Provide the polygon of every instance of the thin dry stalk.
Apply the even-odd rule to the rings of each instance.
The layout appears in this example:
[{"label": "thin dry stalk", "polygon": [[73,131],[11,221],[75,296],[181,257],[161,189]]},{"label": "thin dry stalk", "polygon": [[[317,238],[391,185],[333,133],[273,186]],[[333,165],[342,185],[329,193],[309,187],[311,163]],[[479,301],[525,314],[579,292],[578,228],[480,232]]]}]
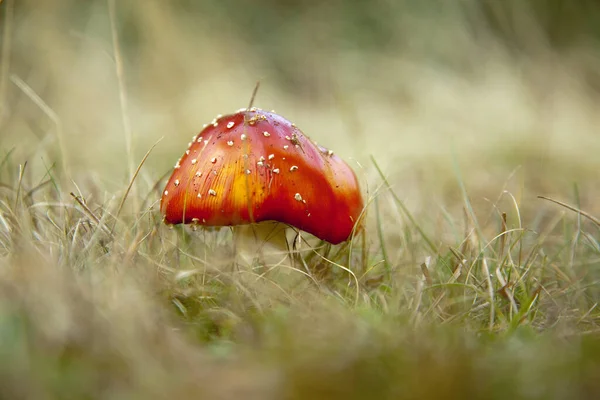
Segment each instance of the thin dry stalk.
[{"label": "thin dry stalk", "polygon": [[[129,176],[134,176],[134,159],[132,145],[133,147],[133,135],[130,122],[128,108],[128,99],[125,81],[125,76],[118,35],[118,31],[116,21],[116,11],[115,0],[107,0],[113,47],[116,74],[118,83],[120,104],[122,122],[125,135],[125,143],[126,147]],[[138,197],[134,188],[134,211],[138,211]]]},{"label": "thin dry stalk", "polygon": [[137,167],[131,179],[126,191],[123,196],[120,202],[115,215],[115,221],[111,230],[113,233],[118,220],[119,215],[128,196],[139,173],[143,165],[152,151],[164,137],[161,137],[158,141],[154,143],[151,147],[146,153]]},{"label": "thin dry stalk", "polygon": [[260,81],[257,81],[252,93],[249,103],[248,109],[252,108],[258,91],[260,86]]},{"label": "thin dry stalk", "polygon": [[[2,108],[0,111],[0,120],[2,120],[8,116],[8,104],[7,100],[8,78],[10,67],[11,46],[13,17],[14,15],[14,0],[7,0],[5,6],[6,14],[4,24],[2,47],[2,57],[0,77],[0,103]],[[3,2],[0,0],[0,4]]]},{"label": "thin dry stalk", "polygon": [[87,215],[89,219],[93,222],[96,227],[100,229],[110,237],[114,238],[113,234],[108,228],[89,208],[81,198],[71,191],[70,194],[75,200],[83,209],[85,215]]},{"label": "thin dry stalk", "polygon": [[18,205],[20,197],[20,194],[22,190],[22,186],[24,174],[25,170],[27,166],[27,162],[25,162],[19,169],[19,173],[17,191],[16,190],[14,209],[17,210]]},{"label": "thin dry stalk", "polygon": [[537,196],[538,198],[550,201],[557,204],[562,206],[570,210],[578,213],[585,217],[591,221],[599,227],[600,227],[600,220],[596,218],[590,214],[582,210],[570,205],[566,204],[566,203],[543,196]]},{"label": "thin dry stalk", "polygon": [[55,124],[56,134],[59,146],[59,150],[61,154],[63,170],[66,178],[70,178],[70,173],[68,160],[68,156],[64,142],[64,133],[61,120],[54,110],[24,81],[16,75],[10,75],[10,80],[35,104],[39,107],[46,116]]},{"label": "thin dry stalk", "polygon": [[486,280],[489,298],[490,308],[489,330],[492,331],[494,326],[495,320],[495,297],[493,284],[491,280],[490,271],[485,256],[482,259],[482,272],[484,275]]}]

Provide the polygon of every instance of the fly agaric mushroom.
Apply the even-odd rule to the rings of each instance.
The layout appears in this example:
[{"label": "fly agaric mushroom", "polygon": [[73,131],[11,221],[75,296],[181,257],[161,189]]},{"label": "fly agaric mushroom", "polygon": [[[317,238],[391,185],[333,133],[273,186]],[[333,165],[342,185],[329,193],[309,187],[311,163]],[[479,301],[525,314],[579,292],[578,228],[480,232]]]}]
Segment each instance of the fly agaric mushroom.
[{"label": "fly agaric mushroom", "polygon": [[295,227],[333,244],[337,244],[349,238],[363,208],[363,203],[356,176],[350,167],[332,151],[319,146],[308,138],[293,124],[275,113],[253,108],[240,110],[233,114],[217,117],[197,135],[193,137],[185,153],[177,163],[162,195],[161,208],[166,224],[192,223],[207,226],[228,226],[250,224],[265,221],[278,221]]}]

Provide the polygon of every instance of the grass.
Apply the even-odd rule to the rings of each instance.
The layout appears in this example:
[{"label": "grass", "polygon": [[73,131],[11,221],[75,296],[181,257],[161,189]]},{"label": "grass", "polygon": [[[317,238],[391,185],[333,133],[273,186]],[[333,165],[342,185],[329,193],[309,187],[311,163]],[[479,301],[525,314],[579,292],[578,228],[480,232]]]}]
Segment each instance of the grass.
[{"label": "grass", "polygon": [[[148,2],[134,14],[114,2],[91,5],[88,20],[51,18],[24,3],[16,4],[13,36],[1,53],[11,55],[9,68],[3,63],[3,119],[0,128],[0,394],[7,398],[211,398],[302,399],[423,398],[550,399],[593,398],[599,394],[600,332],[600,217],[595,101],[577,64],[545,47],[541,59],[525,64],[496,46],[469,55],[486,59],[477,75],[458,75],[410,51],[401,57],[385,47],[378,56],[368,45],[368,64],[356,58],[355,48],[329,57],[336,73],[329,74],[325,65],[315,77],[288,66],[283,83],[257,59],[278,48],[245,48],[246,38],[204,35],[206,28]],[[231,229],[165,227],[157,206],[167,173],[191,136],[214,115],[246,106],[257,77],[265,73],[255,104],[291,116],[308,135],[337,151],[355,167],[365,195],[364,227],[347,243],[333,247],[304,235],[278,257],[256,258],[249,264],[237,262]],[[248,57],[244,66],[230,62],[222,43]],[[314,81],[321,82],[294,94],[293,82]],[[366,84],[362,75],[367,65],[380,73]],[[105,53],[113,39],[124,42],[121,51]],[[288,35],[303,55],[312,48]],[[126,30],[114,21],[120,17],[132,22]],[[494,28],[503,31],[510,26],[502,17]],[[314,14],[299,14],[289,29]],[[313,67],[324,56],[319,53],[306,61]],[[317,101],[310,95],[324,84]],[[334,20],[331,29],[348,27]],[[425,47],[425,54],[441,54]]]},{"label": "grass", "polygon": [[[65,196],[52,170],[35,179],[7,153],[2,168],[1,227],[0,365],[4,393],[11,398],[197,397],[238,396],[288,398],[429,398],[434,396],[492,398],[586,398],[599,390],[596,378],[599,353],[598,271],[599,267],[598,225],[571,210],[541,202],[540,215],[524,216],[510,192],[502,192],[491,215],[477,216],[464,189],[463,218],[446,213],[442,230],[428,232],[426,215],[412,215],[381,171],[381,184],[368,210],[367,229],[348,244],[336,248],[303,246],[297,254],[293,251],[278,265],[234,266],[232,233],[227,229],[193,230],[187,227],[166,228],[156,208],[140,197],[137,203],[146,204],[140,211],[115,218],[121,199],[99,203],[88,193],[103,192],[99,186],[80,187],[82,195]],[[311,279],[294,262],[301,258],[307,266]],[[383,213],[395,213],[397,220],[387,225]],[[159,194],[150,187],[139,190],[150,198]],[[441,232],[454,231],[449,241]],[[351,279],[346,268],[350,268],[358,281]]]}]

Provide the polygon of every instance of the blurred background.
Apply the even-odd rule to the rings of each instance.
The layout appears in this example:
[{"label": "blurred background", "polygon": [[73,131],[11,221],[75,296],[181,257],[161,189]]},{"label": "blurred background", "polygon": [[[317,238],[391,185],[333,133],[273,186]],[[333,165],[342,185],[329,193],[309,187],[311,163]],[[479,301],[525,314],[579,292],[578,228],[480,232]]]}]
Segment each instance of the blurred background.
[{"label": "blurred background", "polygon": [[137,180],[151,186],[173,166],[192,136],[217,114],[225,114],[248,104],[256,81],[262,82],[254,105],[276,111],[297,124],[309,136],[340,154],[353,166],[371,193],[378,184],[370,156],[374,157],[412,208],[436,206],[457,197],[457,165],[470,193],[499,193],[514,181],[520,195],[554,195],[568,200],[574,183],[580,185],[582,205],[598,210],[600,158],[598,95],[600,88],[600,4],[592,0],[464,0],[451,2],[439,0],[314,1],[152,0],[83,1],[69,0],[4,0],[0,7],[2,14],[2,125],[0,143],[4,154],[14,147],[13,159],[21,163],[27,159],[33,174],[45,175],[48,166],[65,164],[67,181],[81,182],[91,178],[109,192],[124,189],[132,173],[127,164],[137,164],[154,143],[161,138]]}]

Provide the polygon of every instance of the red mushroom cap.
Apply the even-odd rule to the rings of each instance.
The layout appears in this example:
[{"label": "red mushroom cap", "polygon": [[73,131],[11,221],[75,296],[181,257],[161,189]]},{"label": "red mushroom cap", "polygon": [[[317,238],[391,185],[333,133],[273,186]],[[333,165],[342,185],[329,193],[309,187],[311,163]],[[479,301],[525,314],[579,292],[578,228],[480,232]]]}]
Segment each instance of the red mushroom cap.
[{"label": "red mushroom cap", "polygon": [[168,224],[195,223],[208,226],[240,225],[270,220],[282,222],[303,230],[335,245],[348,239],[364,205],[356,176],[350,167],[331,151],[316,145],[293,124],[275,113],[253,108],[248,110],[243,109],[231,115],[220,116],[193,138],[166,186],[161,201],[161,210]]}]

